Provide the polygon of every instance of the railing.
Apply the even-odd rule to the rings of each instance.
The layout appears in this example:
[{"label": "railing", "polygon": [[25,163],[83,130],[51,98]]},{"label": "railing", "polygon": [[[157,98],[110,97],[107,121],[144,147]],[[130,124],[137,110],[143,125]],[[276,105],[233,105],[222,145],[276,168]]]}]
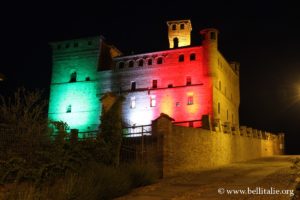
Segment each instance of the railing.
[{"label": "railing", "polygon": [[189,127],[200,128],[202,125],[202,120],[200,120],[202,119],[198,120],[182,121],[178,121],[172,123],[175,125]]},{"label": "railing", "polygon": [[147,136],[151,135],[152,131],[152,125],[139,125],[141,126],[136,126],[124,127],[123,130],[123,136],[126,137],[138,137]]}]

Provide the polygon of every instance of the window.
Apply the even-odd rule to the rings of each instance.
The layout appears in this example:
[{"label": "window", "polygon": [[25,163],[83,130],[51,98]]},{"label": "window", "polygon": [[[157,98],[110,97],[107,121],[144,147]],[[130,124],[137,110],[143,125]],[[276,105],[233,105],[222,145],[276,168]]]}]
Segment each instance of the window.
[{"label": "window", "polygon": [[176,30],[176,24],[173,24],[172,26],[172,30]]},{"label": "window", "polygon": [[188,100],[187,105],[193,105],[193,94],[189,94],[188,96]]},{"label": "window", "polygon": [[136,82],[131,82],[131,91],[135,91],[136,89]]},{"label": "window", "polygon": [[157,64],[162,64],[163,60],[162,57],[159,57],[157,60]]},{"label": "window", "polygon": [[151,95],[150,98],[150,107],[155,107],[156,105],[156,96],[155,95]]},{"label": "window", "polygon": [[228,109],[227,112],[227,121],[229,117]]},{"label": "window", "polygon": [[180,29],[184,29],[184,24],[180,24]]},{"label": "window", "polygon": [[148,65],[152,65],[152,59],[148,59]]},{"label": "window", "polygon": [[92,41],[88,41],[88,45],[92,45]]},{"label": "window", "polygon": [[61,49],[61,45],[57,45],[57,49]]},{"label": "window", "polygon": [[90,77],[86,77],[85,81],[86,79],[86,81],[90,81]]},{"label": "window", "polygon": [[182,62],[184,61],[184,55],[180,55],[179,58],[180,59],[177,61]]},{"label": "window", "polygon": [[76,41],[74,44],[74,47],[78,47],[78,43]]},{"label": "window", "polygon": [[219,81],[219,89],[221,92],[221,81]]},{"label": "window", "polygon": [[192,61],[196,60],[196,55],[197,54],[193,53],[191,54],[190,55],[190,61]]},{"label": "window", "polygon": [[72,107],[71,105],[68,105],[66,109],[66,113],[71,113]]},{"label": "window", "polygon": [[174,48],[178,48],[179,40],[176,36],[173,40]]},{"label": "window", "polygon": [[77,74],[78,73],[75,72],[71,73],[70,80],[70,82],[76,82],[77,78]]},{"label": "window", "polygon": [[128,66],[129,67],[133,67],[134,65],[134,61],[130,60],[132,61],[129,61]]},{"label": "window", "polygon": [[130,107],[132,109],[134,109],[136,106],[136,99],[134,95],[132,98],[131,96]]},{"label": "window", "polygon": [[138,63],[138,66],[143,66],[144,64],[144,62],[141,58]]},{"label": "window", "polygon": [[65,48],[69,48],[69,44],[68,42],[65,46]]},{"label": "window", "polygon": [[220,114],[220,103],[218,103],[218,114]]},{"label": "window", "polygon": [[173,86],[173,84],[168,84],[168,88],[172,88]]},{"label": "window", "polygon": [[191,85],[192,83],[191,77],[189,75],[186,79],[186,85]]},{"label": "window", "polygon": [[217,39],[216,38],[216,33],[215,32],[211,32],[210,34],[210,38],[213,40]]},{"label": "window", "polygon": [[121,69],[124,68],[124,62],[119,62],[118,66],[120,70]]},{"label": "window", "polygon": [[152,88],[157,88],[157,80],[152,80]]},{"label": "window", "polygon": [[180,102],[176,102],[176,107],[179,107],[180,106]]}]

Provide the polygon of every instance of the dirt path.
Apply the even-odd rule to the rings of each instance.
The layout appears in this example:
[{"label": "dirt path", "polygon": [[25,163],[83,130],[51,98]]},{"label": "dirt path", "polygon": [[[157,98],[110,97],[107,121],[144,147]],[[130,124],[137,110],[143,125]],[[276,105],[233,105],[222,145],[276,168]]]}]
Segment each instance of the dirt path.
[{"label": "dirt path", "polygon": [[[292,164],[291,160],[295,158],[295,156],[278,156],[274,157],[270,157],[239,163],[232,164],[219,168],[211,170],[204,170],[197,172],[183,174],[179,176],[171,178],[163,179],[159,183],[134,190],[133,192],[126,196],[118,198],[117,200],[127,200],[131,199],[136,200],[175,200],[220,199],[224,200],[229,199],[291,199],[291,193],[295,186],[295,181],[296,177],[295,170],[291,169]],[[277,192],[286,194],[273,194]]]}]

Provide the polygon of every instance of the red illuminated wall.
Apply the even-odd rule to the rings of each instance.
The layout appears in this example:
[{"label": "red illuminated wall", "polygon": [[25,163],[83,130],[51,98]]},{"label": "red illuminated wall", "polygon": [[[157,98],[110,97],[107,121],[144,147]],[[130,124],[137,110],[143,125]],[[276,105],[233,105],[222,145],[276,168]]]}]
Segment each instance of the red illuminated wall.
[{"label": "red illuminated wall", "polygon": [[[119,88],[119,90],[126,98],[123,105],[123,117],[132,124],[150,124],[151,120],[155,119],[162,113],[167,114],[177,121],[201,120],[203,114],[212,116],[212,88],[210,80],[205,74],[207,66],[203,65],[203,49],[200,45],[199,47],[192,47],[182,48],[152,53],[116,58],[116,66],[111,76],[112,83],[111,88]],[[156,103],[155,107],[151,107],[150,102],[151,96],[156,98]],[[136,82],[136,90],[131,92],[131,82]],[[130,108],[132,96],[135,100],[135,108]],[[157,88],[152,88],[152,81],[157,79]],[[191,77],[191,84],[187,86],[187,77]],[[192,95],[192,105],[188,105],[188,99]],[[190,60],[191,53],[195,55],[195,60]],[[179,59],[180,55],[184,55],[184,60],[180,62]],[[162,64],[157,64],[159,57],[163,60]],[[129,61],[134,61],[134,66],[130,66]],[[152,64],[148,65],[148,59],[152,59]],[[172,83],[172,87],[168,86]],[[139,65],[143,62],[142,66]]]}]

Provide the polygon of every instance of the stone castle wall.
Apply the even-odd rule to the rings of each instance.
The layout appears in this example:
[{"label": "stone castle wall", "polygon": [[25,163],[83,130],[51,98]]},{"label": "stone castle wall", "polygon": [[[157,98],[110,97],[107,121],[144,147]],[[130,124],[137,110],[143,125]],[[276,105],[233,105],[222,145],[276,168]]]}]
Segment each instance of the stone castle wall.
[{"label": "stone castle wall", "polygon": [[284,142],[283,135],[276,135],[268,133],[264,134],[258,134],[262,133],[251,129],[245,130],[245,134],[240,134],[240,131],[236,131],[231,133],[226,133],[219,131],[214,131],[197,128],[183,127],[172,124],[171,120],[165,117],[160,117],[154,122],[155,124],[153,127],[154,134],[163,134],[163,174],[165,177],[174,175],[179,173],[207,168],[211,168],[231,163],[253,159],[265,156],[269,156],[283,154],[283,144]]}]

